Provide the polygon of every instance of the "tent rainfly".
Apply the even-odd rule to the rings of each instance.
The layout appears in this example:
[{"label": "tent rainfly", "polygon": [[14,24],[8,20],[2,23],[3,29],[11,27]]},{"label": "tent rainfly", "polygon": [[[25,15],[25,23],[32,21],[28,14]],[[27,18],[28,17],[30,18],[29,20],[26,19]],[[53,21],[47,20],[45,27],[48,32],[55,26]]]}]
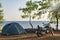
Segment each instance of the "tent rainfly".
[{"label": "tent rainfly", "polygon": [[16,34],[22,34],[26,33],[22,26],[19,24],[15,22],[13,22],[8,24],[7,24],[3,27],[2,32],[2,34],[7,35],[16,35],[14,34],[18,35]]}]

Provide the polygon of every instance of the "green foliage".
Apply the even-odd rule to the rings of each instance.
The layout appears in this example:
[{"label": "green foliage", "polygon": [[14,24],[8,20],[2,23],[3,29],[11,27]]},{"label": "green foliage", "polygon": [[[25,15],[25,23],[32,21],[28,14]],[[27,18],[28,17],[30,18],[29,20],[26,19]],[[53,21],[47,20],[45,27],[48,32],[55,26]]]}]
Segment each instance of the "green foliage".
[{"label": "green foliage", "polygon": [[56,18],[60,19],[60,5],[59,7],[60,4],[60,3],[55,6],[57,7],[53,7],[56,9],[52,10],[53,13],[52,14],[54,18]]},{"label": "green foliage", "polygon": [[36,16],[31,17],[34,19],[35,17]]},{"label": "green foliage", "polygon": [[0,4],[0,9],[2,6],[0,2]]},{"label": "green foliage", "polygon": [[[50,14],[52,13],[52,15],[49,15],[48,18],[51,16],[52,16],[52,19],[55,19],[56,17],[56,13],[57,15],[57,17],[60,18],[60,13],[58,13],[60,10],[60,4],[57,4],[55,8],[54,6],[54,10],[53,8],[51,8],[51,3],[53,0],[41,0],[43,1],[38,2],[41,7],[42,8],[39,8],[40,11],[41,9],[43,13],[45,13],[44,10],[46,11],[49,10]],[[56,3],[60,1],[58,0],[54,0],[56,2]],[[51,9],[50,11],[50,7]],[[38,16],[39,16],[39,15],[38,14]]]},{"label": "green foliage", "polygon": [[24,18],[28,18],[30,16],[26,15],[22,15],[21,17]]},{"label": "green foliage", "polygon": [[0,20],[4,19],[3,18],[3,16],[0,16]]},{"label": "green foliage", "polygon": [[0,24],[4,23],[3,22],[3,21],[4,20],[0,21]]},{"label": "green foliage", "polygon": [[[32,2],[32,1],[27,1],[26,6],[28,7],[20,9],[24,12],[24,14],[31,14],[32,11],[34,10],[37,10],[37,7],[39,12],[38,13],[34,13],[34,16],[31,17],[34,19],[35,17],[38,17],[39,20],[41,15],[44,13],[46,13],[48,11],[50,15],[52,13],[53,14],[48,16],[48,19],[49,17],[52,16],[52,20],[55,20],[56,19],[56,14],[57,14],[58,19],[60,19],[60,13],[59,12],[60,11],[60,6],[57,5],[56,7],[54,7],[54,9],[53,8],[51,8],[51,3],[53,0],[42,0],[42,1],[35,1],[35,2]],[[59,2],[59,0],[54,0],[54,2],[56,2],[56,3]],[[38,6],[40,6],[41,8],[38,8]],[[39,5],[35,4],[38,3]],[[50,8],[52,9],[50,10]],[[51,20],[51,17],[50,20]],[[48,10],[49,10],[49,11]],[[28,17],[28,16],[27,17]]]},{"label": "green foliage", "polygon": [[58,14],[58,19],[60,19],[60,11]]},{"label": "green foliage", "polygon": [[38,9],[39,12],[37,14],[39,20],[41,16],[41,15],[47,13],[47,11],[51,5],[50,2],[52,0],[44,0],[40,1],[37,1],[35,2],[39,4],[37,5],[41,7],[39,8]]},{"label": "green foliage", "polygon": [[50,7],[51,6],[47,3],[49,2],[45,3],[41,4],[42,3],[38,4],[42,7],[38,9],[40,10],[45,9]]},{"label": "green foliage", "polygon": [[32,10],[33,10],[37,9],[38,5],[34,2],[30,1],[27,1],[26,6],[27,4],[27,7],[31,9]]},{"label": "green foliage", "polygon": [[[4,10],[0,9],[0,23],[4,22],[3,21],[3,11]],[[2,8],[1,2],[0,4],[0,8]]]},{"label": "green foliage", "polygon": [[[58,19],[60,19],[60,4],[59,0],[54,0],[54,2],[57,3],[55,7],[52,8],[51,5],[51,3],[53,0],[48,0],[48,3],[47,0],[42,0],[44,1],[40,2],[41,9],[40,7],[39,10],[43,10],[44,13],[44,10],[49,10],[49,14],[48,18],[49,17],[51,17],[50,20],[51,21],[54,23],[56,23],[57,24],[56,28],[57,26],[56,30],[57,28],[58,30]],[[46,3],[43,2],[46,1]],[[50,15],[51,14],[52,12],[52,15]],[[51,11],[50,9],[51,7]]]},{"label": "green foliage", "polygon": [[37,16],[37,19],[40,19],[42,14],[41,11],[37,13],[36,14],[35,12],[33,17],[36,18]]},{"label": "green foliage", "polygon": [[[30,0],[31,1],[27,1],[26,6],[28,7],[24,8],[20,8],[19,10],[23,10],[22,11],[25,15],[22,16],[22,18],[29,18],[27,17],[31,16],[31,12],[37,9],[38,7],[38,5],[34,2],[33,2]],[[35,17],[36,16],[31,17],[34,19]],[[27,14],[29,16],[24,16]]]},{"label": "green foliage", "polygon": [[2,10],[0,10],[0,13],[4,11]]},{"label": "green foliage", "polygon": [[[48,19],[49,17],[50,21],[54,22],[52,23],[57,23],[58,25],[57,21],[59,20],[56,19],[60,19],[60,4],[58,2],[60,1],[58,0],[54,0],[55,1],[53,2],[58,3],[55,7],[52,8],[51,5],[52,7],[52,3],[51,3],[53,0],[44,0],[40,1],[31,2],[33,1],[27,1],[26,6],[28,7],[24,8],[21,8],[22,11],[25,15],[22,16],[22,18],[26,18],[30,16],[31,16],[31,12],[38,9],[38,13],[34,13],[32,17],[34,19],[36,16],[39,20],[41,16],[41,15],[46,13],[49,12]],[[41,6],[40,7],[40,8],[37,7]],[[37,4],[38,4],[38,5],[37,6]],[[26,16],[26,14],[27,14],[27,15]],[[51,15],[50,16],[50,14],[51,14]],[[31,18],[30,17],[30,19],[31,19]]]},{"label": "green foliage", "polygon": [[31,12],[35,10],[39,7],[38,6],[35,2],[32,2],[32,0],[28,1],[27,0],[26,7],[27,8],[22,8],[18,9],[23,11],[22,12],[25,14],[20,17],[25,18],[29,18],[29,23],[31,26],[33,30],[33,26],[31,22],[31,18],[33,18],[34,20],[35,16],[30,15],[33,13]]}]

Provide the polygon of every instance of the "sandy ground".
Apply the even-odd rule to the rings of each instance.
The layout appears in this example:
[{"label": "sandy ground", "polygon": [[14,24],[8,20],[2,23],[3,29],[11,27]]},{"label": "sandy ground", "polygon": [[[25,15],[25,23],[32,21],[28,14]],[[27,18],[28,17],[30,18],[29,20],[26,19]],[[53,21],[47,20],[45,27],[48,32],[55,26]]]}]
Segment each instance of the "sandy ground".
[{"label": "sandy ground", "polygon": [[0,40],[60,40],[60,34],[54,34],[53,36],[50,34],[43,35],[42,37],[37,37],[36,34],[27,34],[23,35],[19,35],[9,36],[0,37]]}]

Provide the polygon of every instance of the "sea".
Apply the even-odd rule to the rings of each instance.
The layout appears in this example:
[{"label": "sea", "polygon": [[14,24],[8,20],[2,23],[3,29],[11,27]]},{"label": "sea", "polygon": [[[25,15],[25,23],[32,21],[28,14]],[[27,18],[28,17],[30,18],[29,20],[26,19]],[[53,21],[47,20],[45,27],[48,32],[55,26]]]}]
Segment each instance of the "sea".
[{"label": "sea", "polygon": [[[5,25],[13,22],[15,22],[21,25],[24,29],[31,28],[30,24],[29,24],[29,21],[4,21],[1,27],[2,29]],[[46,25],[44,25],[44,24],[48,24],[49,23],[49,21],[31,21],[32,25],[33,25],[33,28],[37,28],[37,25],[39,25],[40,27],[45,27]],[[55,24],[51,24],[51,26],[52,28],[56,29],[56,25]],[[60,29],[60,22],[59,22],[59,29]],[[43,23],[45,23],[43,24]]]}]

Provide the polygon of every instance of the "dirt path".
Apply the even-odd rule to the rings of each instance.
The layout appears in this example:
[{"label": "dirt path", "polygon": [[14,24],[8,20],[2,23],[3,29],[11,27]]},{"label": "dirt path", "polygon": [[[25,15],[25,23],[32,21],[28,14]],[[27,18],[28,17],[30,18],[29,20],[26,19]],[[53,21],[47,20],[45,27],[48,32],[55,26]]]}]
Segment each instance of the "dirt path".
[{"label": "dirt path", "polygon": [[60,40],[60,34],[54,34],[54,36],[50,35],[52,34],[45,35],[41,37],[37,37],[36,34],[27,34],[25,35],[15,35],[13,36],[1,37],[0,40]]}]

